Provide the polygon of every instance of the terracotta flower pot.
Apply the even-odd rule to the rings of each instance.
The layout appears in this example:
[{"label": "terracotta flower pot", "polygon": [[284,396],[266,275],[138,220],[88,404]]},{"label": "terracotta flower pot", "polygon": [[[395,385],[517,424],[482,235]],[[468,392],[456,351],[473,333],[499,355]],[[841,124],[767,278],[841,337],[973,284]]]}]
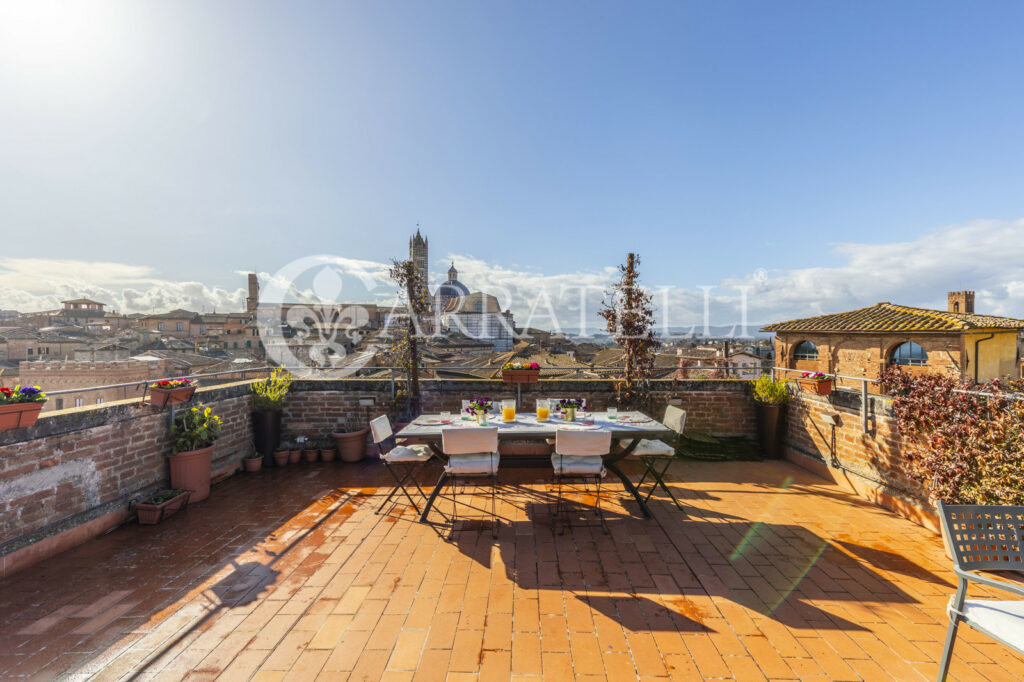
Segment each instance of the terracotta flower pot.
[{"label": "terracotta flower pot", "polygon": [[0,430],[5,430],[28,427],[34,425],[38,417],[43,406],[43,403],[14,403],[10,404],[0,405]]},{"label": "terracotta flower pot", "polygon": [[209,496],[210,489],[212,445],[205,448],[193,451],[179,453],[168,456],[170,467],[171,488],[180,488],[193,491],[189,501],[196,502],[204,500]]},{"label": "terracotta flower pot", "polygon": [[816,395],[825,396],[829,395],[832,391],[833,385],[833,381],[831,378],[822,380],[805,379],[801,378],[797,381],[803,390]]},{"label": "terracotta flower pot", "polygon": [[343,461],[351,463],[360,461],[366,456],[366,436],[369,430],[367,426],[357,431],[341,433],[331,433],[332,437],[335,439],[339,456]]},{"label": "terracotta flower pot", "polygon": [[262,457],[247,457],[242,460],[244,470],[247,472],[257,472],[261,470],[263,459]]},{"label": "terracotta flower pot", "polygon": [[296,464],[300,462],[302,451],[300,450],[292,450],[288,452],[288,460],[289,464]]},{"label": "terracotta flower pot", "polygon": [[325,462],[329,462],[333,461],[336,457],[336,449],[319,449],[320,457],[321,461]]},{"label": "terracotta flower pot", "polygon": [[185,507],[189,501],[190,491],[186,490],[178,495],[163,502],[154,504],[150,500],[133,504],[133,508],[137,515],[139,523],[145,525],[154,525]]},{"label": "terracotta flower pot", "polygon": [[506,383],[535,383],[539,381],[540,369],[502,369],[502,380]]},{"label": "terracotta flower pot", "polygon": [[275,465],[278,467],[283,467],[287,465],[289,461],[289,451],[278,451],[273,454]]},{"label": "terracotta flower pot", "polygon": [[311,463],[316,462],[318,457],[319,451],[316,449],[306,449],[301,451],[302,455],[307,463]]},{"label": "terracotta flower pot", "polygon": [[[172,404],[177,404],[187,402],[191,399],[196,390],[196,386],[187,386],[169,389],[150,387],[150,404],[154,407],[161,407]],[[196,501],[194,497],[192,501]]]}]

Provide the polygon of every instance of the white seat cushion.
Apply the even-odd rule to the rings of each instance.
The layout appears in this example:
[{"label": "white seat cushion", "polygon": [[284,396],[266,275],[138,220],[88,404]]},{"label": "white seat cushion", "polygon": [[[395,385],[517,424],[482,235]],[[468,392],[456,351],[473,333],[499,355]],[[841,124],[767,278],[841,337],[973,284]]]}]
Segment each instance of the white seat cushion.
[{"label": "white seat cushion", "polygon": [[552,454],[551,457],[553,467],[556,474],[561,475],[582,475],[586,476],[599,475],[604,478],[606,472],[603,464],[602,457],[598,456],[577,456]]},{"label": "white seat cushion", "polygon": [[499,456],[497,452],[479,453],[451,455],[445,468],[446,472],[456,475],[492,475],[497,473],[499,462]]},{"label": "white seat cushion", "polygon": [[383,454],[381,458],[390,463],[411,462],[422,462],[428,460],[433,456],[433,452],[428,445],[409,445],[407,446],[398,446]]},{"label": "white seat cushion", "polygon": [[1019,651],[1024,651],[1024,601],[980,600],[973,600],[969,599],[964,602],[963,614],[967,623],[995,636],[1002,640]]},{"label": "white seat cushion", "polygon": [[675,456],[675,449],[670,445],[660,440],[642,439],[637,445],[635,449],[630,453],[629,457],[638,458],[642,456],[647,457],[668,457],[670,458]]}]

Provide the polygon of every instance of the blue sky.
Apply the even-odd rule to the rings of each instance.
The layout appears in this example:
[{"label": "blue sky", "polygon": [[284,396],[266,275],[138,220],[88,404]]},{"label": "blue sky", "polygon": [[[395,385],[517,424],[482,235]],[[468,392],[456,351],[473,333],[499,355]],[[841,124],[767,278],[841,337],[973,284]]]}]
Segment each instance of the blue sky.
[{"label": "blue sky", "polygon": [[[296,2],[52,3],[0,3],[0,307],[28,306],[57,291],[84,290],[115,297],[127,286],[149,304],[237,302],[241,271],[274,272],[295,258],[321,253],[379,262],[402,255],[417,222],[431,239],[434,272],[444,271],[449,252],[463,257],[481,289],[498,266],[526,278],[598,276],[632,250],[642,253],[646,283],[683,289],[744,282],[760,269],[787,295],[764,296],[757,321],[890,300],[919,305],[939,305],[947,288],[976,288],[989,310],[1024,317],[1024,254],[970,249],[998,235],[1023,237],[1024,56],[1019,37],[1024,11],[1020,3],[855,2]],[[891,278],[852,263],[858,249],[870,251],[927,250],[927,272]],[[30,265],[49,274],[32,282]]]}]

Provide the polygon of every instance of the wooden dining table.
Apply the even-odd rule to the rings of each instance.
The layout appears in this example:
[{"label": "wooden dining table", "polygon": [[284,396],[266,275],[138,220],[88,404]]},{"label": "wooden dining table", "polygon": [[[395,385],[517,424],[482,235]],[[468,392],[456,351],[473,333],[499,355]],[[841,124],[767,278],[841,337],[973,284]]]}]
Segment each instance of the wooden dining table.
[{"label": "wooden dining table", "polygon": [[[535,413],[517,413],[514,422],[504,422],[500,415],[491,415],[486,426],[498,428],[498,441],[544,440],[554,438],[559,429],[581,430],[602,430],[611,432],[612,446],[610,451],[603,459],[605,468],[616,475],[636,501],[645,517],[651,517],[648,507],[633,484],[618,466],[619,462],[629,456],[641,439],[671,436],[674,432],[658,421],[638,412],[621,412],[612,420],[605,411],[576,415],[575,421],[568,422],[555,413],[546,421],[539,421]],[[396,439],[415,439],[428,445],[443,460],[448,461],[441,446],[442,430],[450,428],[480,428],[475,419],[454,413],[448,423],[443,423],[440,415],[421,415],[395,434]],[[420,518],[423,523],[446,480],[443,474],[429,495]]]}]

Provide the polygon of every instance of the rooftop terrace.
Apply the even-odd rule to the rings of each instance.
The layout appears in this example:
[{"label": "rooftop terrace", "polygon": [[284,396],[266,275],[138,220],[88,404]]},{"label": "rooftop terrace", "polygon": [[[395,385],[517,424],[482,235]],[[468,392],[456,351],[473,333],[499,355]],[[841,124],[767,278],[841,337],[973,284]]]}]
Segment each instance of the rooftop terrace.
[{"label": "rooftop terrace", "polygon": [[[383,516],[374,512],[393,482],[377,461],[316,463],[235,475],[240,458],[252,451],[247,384],[202,387],[196,395],[225,417],[225,433],[215,446],[213,494],[155,527],[133,523],[126,502],[166,484],[167,412],[124,402],[43,415],[35,427],[0,434],[0,677],[95,679],[510,679],[932,679],[941,650],[953,575],[930,514],[900,470],[900,446],[883,398],[840,392],[826,398],[804,394],[791,403],[785,436],[787,462],[676,461],[667,476],[686,513],[656,495],[647,521],[616,480],[608,478],[603,497],[610,534],[579,526],[560,536],[551,533],[551,470],[502,467],[497,541],[486,522],[464,521],[451,533],[449,503],[440,498],[429,524],[418,523],[414,510],[399,505]],[[686,408],[688,435],[753,438],[752,403],[742,381],[659,382],[653,397]],[[391,394],[388,381],[303,381],[294,383],[285,412],[286,437],[329,433],[371,398],[375,415]],[[969,628],[960,628],[950,679],[1020,679],[1024,660]],[[426,411],[455,408],[468,393],[511,398],[517,389],[495,382],[427,381],[424,386]],[[520,387],[523,397],[581,395],[599,409],[613,399],[611,382],[550,381]],[[475,506],[486,509],[489,496],[482,490]],[[436,468],[421,475],[424,485],[436,479]]]},{"label": "rooftop terrace", "polygon": [[[677,462],[670,471],[673,490],[686,502],[686,516],[664,498],[653,503],[654,519],[646,522],[613,486],[606,487],[610,535],[593,528],[573,528],[563,536],[552,535],[549,523],[551,496],[542,471],[514,470],[503,476],[499,538],[472,521],[450,534],[440,513],[437,525],[418,524],[411,509],[396,507],[389,516],[373,513],[390,480],[379,464],[368,461],[358,465],[318,464],[234,477],[215,487],[215,494],[154,528],[129,524],[0,582],[5,599],[0,609],[0,675],[41,677],[171,679],[349,679],[353,680],[650,679],[931,679],[939,656],[953,580],[938,536],[788,463]],[[1024,661],[1004,648],[964,627],[951,670],[955,680],[1018,680]]]}]

